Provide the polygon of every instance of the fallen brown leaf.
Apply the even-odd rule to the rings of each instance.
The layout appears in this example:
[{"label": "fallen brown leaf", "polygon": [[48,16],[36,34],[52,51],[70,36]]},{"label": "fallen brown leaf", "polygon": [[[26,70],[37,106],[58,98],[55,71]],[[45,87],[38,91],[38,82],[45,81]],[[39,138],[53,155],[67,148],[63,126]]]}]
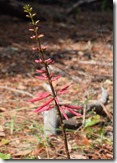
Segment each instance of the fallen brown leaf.
[{"label": "fallen brown leaf", "polygon": [[15,158],[16,157],[20,156],[24,156],[32,152],[30,151],[32,150],[26,150],[24,151],[20,151],[16,153],[14,153]]}]

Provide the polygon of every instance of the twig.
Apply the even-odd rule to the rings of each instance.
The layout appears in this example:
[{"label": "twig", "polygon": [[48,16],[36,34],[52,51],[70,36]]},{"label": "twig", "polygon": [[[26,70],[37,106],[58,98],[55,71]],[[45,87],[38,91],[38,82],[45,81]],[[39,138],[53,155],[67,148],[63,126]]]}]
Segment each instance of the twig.
[{"label": "twig", "polygon": [[87,103],[83,108],[83,121],[82,123],[84,126],[85,122],[86,114],[87,107]]},{"label": "twig", "polygon": [[35,96],[30,93],[29,92],[17,89],[5,86],[0,86],[0,89],[5,89],[15,92],[22,94],[29,95],[27,96],[33,97]]},{"label": "twig", "polygon": [[72,7],[68,9],[67,14],[71,14],[77,7],[85,3],[91,3],[97,1],[95,0],[79,0],[81,1],[77,1]]},{"label": "twig", "polygon": [[106,113],[107,117],[111,120],[112,120],[112,116],[108,110],[104,105],[105,104],[101,104],[102,107],[104,112]]},{"label": "twig", "polygon": [[78,128],[77,128],[76,132],[80,130],[84,127],[86,116],[87,104],[83,107],[83,118],[81,126]]},{"label": "twig", "polygon": [[94,65],[107,66],[113,66],[113,63],[112,62],[108,62],[96,61],[93,60],[89,61],[81,61],[81,60],[77,62],[80,64],[87,64]]}]

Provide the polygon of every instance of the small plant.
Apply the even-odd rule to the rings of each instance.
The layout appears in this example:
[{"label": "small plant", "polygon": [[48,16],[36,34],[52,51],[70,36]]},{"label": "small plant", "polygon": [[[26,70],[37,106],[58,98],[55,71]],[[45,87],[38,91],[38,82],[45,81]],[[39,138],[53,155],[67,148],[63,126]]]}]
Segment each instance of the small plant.
[{"label": "small plant", "polygon": [[83,108],[79,106],[69,105],[64,105],[60,104],[58,97],[60,94],[64,94],[68,92],[68,89],[69,85],[67,85],[59,90],[58,91],[54,88],[53,83],[53,82],[61,77],[60,75],[56,76],[55,74],[51,73],[50,68],[49,70],[49,65],[54,63],[54,61],[50,58],[46,58],[45,53],[46,47],[42,46],[41,44],[41,40],[44,36],[43,34],[39,34],[39,30],[38,26],[39,20],[35,21],[34,18],[36,14],[37,13],[32,13],[33,8],[29,6],[31,5],[25,5],[24,8],[24,12],[25,12],[28,14],[25,16],[31,19],[32,28],[28,30],[34,33],[33,34],[30,38],[36,40],[37,46],[33,48],[34,51],[38,51],[39,53],[39,58],[36,60],[34,61],[38,64],[44,65],[43,66],[43,68],[39,70],[39,69],[36,70],[39,75],[40,76],[36,76],[37,79],[45,81],[49,84],[51,92],[42,92],[38,94],[38,97],[33,99],[29,100],[31,102],[35,102],[40,101],[40,100],[49,98],[45,103],[38,108],[33,111],[37,113],[38,113],[51,110],[55,108],[56,108],[57,113],[59,118],[61,128],[64,142],[67,159],[70,159],[70,156],[68,148],[66,132],[63,121],[63,117],[67,120],[68,120],[68,116],[67,116],[66,112],[71,112],[69,113],[79,116],[81,116],[82,115],[77,112],[77,110],[81,110]]}]

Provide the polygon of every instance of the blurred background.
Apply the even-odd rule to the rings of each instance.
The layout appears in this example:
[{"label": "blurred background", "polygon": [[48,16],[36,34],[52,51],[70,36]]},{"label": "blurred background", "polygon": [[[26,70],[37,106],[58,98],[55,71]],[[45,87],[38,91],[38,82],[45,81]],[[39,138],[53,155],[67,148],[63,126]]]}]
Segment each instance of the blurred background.
[{"label": "blurred background", "polygon": [[[75,158],[88,159],[113,159],[113,122],[112,118],[113,110],[113,6],[113,0],[0,0],[0,152],[6,154],[10,154],[10,158],[15,159],[38,158],[39,155],[42,158],[47,158],[45,147],[41,145],[41,150],[37,144],[43,140],[42,132],[43,126],[43,119],[41,114],[36,114],[32,111],[38,107],[43,103],[31,104],[27,101],[35,96],[40,92],[44,92],[48,90],[48,85],[44,85],[44,82],[35,78],[36,73],[34,69],[42,67],[33,61],[41,56],[36,52],[32,51],[32,47],[36,46],[35,41],[30,39],[32,33],[27,29],[32,28],[28,18],[26,18],[23,9],[24,4],[29,4],[33,7],[33,11],[37,13],[35,19],[39,19],[39,33],[46,35],[41,41],[42,45],[46,45],[47,49],[45,54],[47,59],[48,58],[55,60],[55,64],[51,65],[51,71],[57,75],[59,74],[62,76],[59,80],[54,82],[54,85],[57,90],[70,83],[69,93],[60,96],[64,103],[70,102],[76,105],[81,101],[84,105],[86,99],[93,100],[99,99],[101,94],[101,86],[103,85],[109,94],[109,101],[105,107],[108,111],[108,115],[103,116],[101,111],[100,114],[98,123],[87,130],[82,130],[77,135],[73,132],[69,132],[69,144],[71,145],[72,153]],[[63,143],[56,140],[55,149],[49,149],[52,158],[62,159],[62,155],[57,155],[56,151],[61,154],[59,146]],[[86,115],[86,118],[93,118],[96,114],[92,110],[92,113]],[[82,118],[80,119],[76,116],[76,122],[82,121]],[[60,149],[64,149],[62,145]],[[74,145],[73,140],[76,144]]]}]

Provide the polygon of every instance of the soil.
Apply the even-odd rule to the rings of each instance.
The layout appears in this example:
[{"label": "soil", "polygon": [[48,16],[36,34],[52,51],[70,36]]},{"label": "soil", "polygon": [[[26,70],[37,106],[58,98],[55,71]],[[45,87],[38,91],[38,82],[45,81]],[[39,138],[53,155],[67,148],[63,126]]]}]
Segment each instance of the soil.
[{"label": "soil", "polygon": [[[0,18],[0,100],[0,152],[6,155],[9,154],[11,159],[65,159],[66,157],[63,144],[62,135],[52,135],[50,138],[50,144],[47,146],[47,140],[44,139],[43,132],[43,119],[41,114],[34,113],[33,110],[43,103],[42,102],[34,104],[29,103],[28,100],[35,96],[40,92],[45,92],[47,88],[44,87],[44,82],[35,78],[36,73],[35,69],[40,67],[33,61],[38,58],[38,53],[33,52],[31,48],[36,46],[35,41],[30,39],[31,34],[28,30],[31,26],[28,21],[24,21],[19,18],[7,15],[1,15]],[[112,10],[103,11],[101,10],[94,11],[89,9],[87,10],[79,11],[73,15],[68,17],[65,21],[59,21],[49,17],[46,21],[41,21],[39,24],[39,32],[46,36],[42,39],[42,44],[47,46],[46,55],[47,58],[52,58],[55,62],[52,66],[54,73],[63,75],[60,79],[54,82],[55,89],[61,88],[70,83],[69,93],[60,96],[64,103],[65,102],[78,103],[78,101],[85,102],[87,98],[91,100],[99,99],[101,92],[101,86],[104,86],[108,92],[109,96],[109,100],[105,107],[106,107],[111,115],[113,115],[113,29],[113,15]],[[113,159],[113,121],[106,116],[99,115],[101,121],[94,125],[76,131],[72,130],[67,132],[68,143],[70,154],[72,159]],[[86,118],[87,119],[95,115],[95,113],[87,113]],[[77,121],[82,120],[76,116]]]}]

